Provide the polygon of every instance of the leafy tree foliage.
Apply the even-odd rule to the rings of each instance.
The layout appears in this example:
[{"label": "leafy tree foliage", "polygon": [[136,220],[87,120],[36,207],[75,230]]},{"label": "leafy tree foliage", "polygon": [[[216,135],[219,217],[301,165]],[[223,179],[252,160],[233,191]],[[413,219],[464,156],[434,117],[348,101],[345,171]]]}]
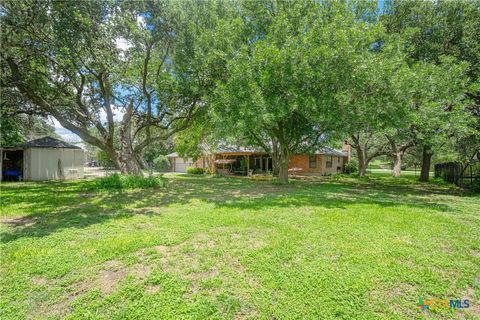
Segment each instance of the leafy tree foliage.
[{"label": "leafy tree foliage", "polygon": [[164,155],[160,155],[154,159],[153,164],[154,169],[158,171],[164,171],[168,170],[171,166],[171,164],[167,157],[164,156]]},{"label": "leafy tree foliage", "polygon": [[[2,82],[9,97],[13,109],[24,108],[23,112],[35,111],[53,116],[66,128],[77,134],[85,141],[103,150],[116,164],[122,172],[141,174],[141,156],[145,148],[153,141],[163,140],[186,128],[199,107],[201,99],[201,75],[188,61],[196,55],[191,29],[190,18],[202,15],[202,7],[191,1],[181,9],[177,3],[150,1],[146,2],[68,1],[3,1],[1,14],[3,48],[1,58]],[[23,104],[14,103],[21,100],[28,102]],[[113,143],[117,136],[120,144]],[[91,128],[97,133],[92,135]]]},{"label": "leafy tree foliage", "polygon": [[[417,122],[414,138],[415,142],[423,147],[421,180],[427,180],[431,158],[434,152],[454,140],[461,155],[467,146],[472,155],[480,148],[480,120],[478,116],[480,108],[480,89],[479,85],[480,63],[480,4],[475,1],[388,1],[386,5],[386,14],[381,17],[389,34],[399,34],[406,42],[409,63],[414,64],[418,62],[445,66],[446,59],[451,64],[457,64],[457,61],[464,62],[461,66],[466,77],[470,78],[470,84],[467,88],[464,82],[461,89],[464,94],[461,98],[462,101],[458,101],[459,96],[454,93],[457,107],[452,108],[452,102],[445,102],[442,110],[431,109],[430,114],[424,113],[423,122],[420,126]],[[443,69],[443,75],[436,75],[440,80],[445,82],[443,89],[451,92],[458,89],[458,82],[446,80],[450,77],[449,70]],[[417,85],[423,86],[432,82],[440,83],[426,76]],[[441,90],[431,89],[436,94],[441,94]],[[447,56],[455,58],[455,60],[444,58]],[[462,108],[458,107],[459,103],[463,104]],[[453,73],[458,76],[458,71]],[[476,122],[471,120],[477,118]]]},{"label": "leafy tree foliage", "polygon": [[342,124],[338,121],[339,105],[335,99],[336,87],[344,81],[346,76],[361,55],[367,52],[371,43],[375,41],[376,25],[358,20],[349,4],[333,3],[328,7],[312,1],[302,2],[292,1],[290,2],[264,2],[248,3],[242,7],[241,13],[244,23],[236,29],[244,34],[246,42],[241,45],[227,64],[228,79],[219,83],[212,105],[217,127],[222,128],[225,135],[243,138],[250,144],[257,145],[272,155],[281,182],[288,182],[288,158],[294,153],[312,150],[329,135],[333,134]]},{"label": "leafy tree foliage", "polygon": [[45,136],[58,137],[53,128],[44,118],[35,115],[15,114],[17,115],[4,116],[0,117],[0,127],[1,131],[0,136],[0,146],[14,146],[22,143],[26,141],[36,139]]}]

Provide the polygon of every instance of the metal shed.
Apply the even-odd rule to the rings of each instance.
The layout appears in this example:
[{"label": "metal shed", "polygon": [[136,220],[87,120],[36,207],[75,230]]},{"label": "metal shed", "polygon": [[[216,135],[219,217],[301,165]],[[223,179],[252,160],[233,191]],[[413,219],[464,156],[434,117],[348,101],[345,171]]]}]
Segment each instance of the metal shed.
[{"label": "metal shed", "polygon": [[63,179],[80,179],[84,177],[84,171],[83,166],[85,160],[84,151],[79,147],[51,137],[44,137],[39,139],[33,140],[13,148],[1,148],[0,154],[2,173],[2,179],[11,180],[28,180],[37,181]]}]

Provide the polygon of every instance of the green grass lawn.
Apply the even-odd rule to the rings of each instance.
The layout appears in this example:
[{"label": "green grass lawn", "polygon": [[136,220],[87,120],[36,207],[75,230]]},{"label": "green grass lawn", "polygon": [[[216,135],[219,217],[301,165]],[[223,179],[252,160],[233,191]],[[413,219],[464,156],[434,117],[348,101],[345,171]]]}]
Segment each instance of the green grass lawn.
[{"label": "green grass lawn", "polygon": [[[94,181],[35,183],[2,183],[0,319],[180,319],[296,319],[405,319],[480,318],[480,197],[464,193],[453,187],[417,183],[411,178],[376,177],[362,180],[333,178],[326,181],[295,181],[288,186],[236,178],[212,178],[185,176],[169,176],[166,188],[113,193],[94,191]],[[417,306],[419,296],[425,299],[470,299],[471,308],[465,310],[443,309],[421,311]]]}]

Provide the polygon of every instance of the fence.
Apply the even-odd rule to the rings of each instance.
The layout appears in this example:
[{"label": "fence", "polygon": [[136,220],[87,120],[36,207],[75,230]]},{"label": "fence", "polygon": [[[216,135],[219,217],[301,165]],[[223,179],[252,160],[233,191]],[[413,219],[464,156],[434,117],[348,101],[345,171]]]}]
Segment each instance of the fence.
[{"label": "fence", "polygon": [[435,165],[435,177],[440,177],[449,182],[454,183],[459,186],[463,187],[467,187],[473,184],[476,180],[480,180],[480,161],[472,162],[465,167],[460,163],[456,162],[450,162],[438,164]]}]

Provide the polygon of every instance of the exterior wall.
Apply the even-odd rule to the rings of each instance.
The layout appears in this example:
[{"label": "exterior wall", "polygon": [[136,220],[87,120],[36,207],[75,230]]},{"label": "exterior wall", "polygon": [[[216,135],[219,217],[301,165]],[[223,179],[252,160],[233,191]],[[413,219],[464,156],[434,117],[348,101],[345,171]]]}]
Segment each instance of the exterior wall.
[{"label": "exterior wall", "polygon": [[85,159],[83,150],[79,149],[53,148],[27,148],[24,153],[24,179],[37,181],[61,179],[80,179],[84,177],[84,170],[83,166]]},{"label": "exterior wall", "polygon": [[208,168],[208,166],[207,159],[204,157],[202,157],[198,159],[193,165],[193,167],[200,168]]},{"label": "exterior wall", "polygon": [[192,158],[190,158],[172,157],[171,159],[170,157],[171,167],[171,171],[174,172],[186,172],[187,167],[203,168],[207,168],[208,164],[206,158],[203,157],[194,162]]},{"label": "exterior wall", "polygon": [[310,168],[309,161],[309,155],[294,155],[290,157],[289,165],[289,169],[294,167],[303,169],[300,173],[318,173],[320,174],[324,172],[323,167],[323,160],[322,155],[316,155],[316,167],[314,168]]},{"label": "exterior wall", "polygon": [[[329,156],[323,155],[324,160],[322,170],[323,170],[322,173],[328,173],[332,174],[341,172],[341,171],[343,167],[343,157],[332,156],[332,166],[331,168],[327,168],[326,166],[327,158]],[[340,169],[337,168],[340,167]]]},{"label": "exterior wall", "polygon": [[[295,155],[291,156],[289,163],[289,169],[296,167],[302,169],[302,171],[298,173],[311,173],[322,174],[331,173],[331,174],[340,172],[342,170],[344,162],[343,157],[332,156],[332,167],[327,169],[326,165],[327,159],[330,156],[317,154],[316,157],[316,168],[310,168],[309,161],[309,155]],[[340,167],[340,170],[337,168]]]}]

